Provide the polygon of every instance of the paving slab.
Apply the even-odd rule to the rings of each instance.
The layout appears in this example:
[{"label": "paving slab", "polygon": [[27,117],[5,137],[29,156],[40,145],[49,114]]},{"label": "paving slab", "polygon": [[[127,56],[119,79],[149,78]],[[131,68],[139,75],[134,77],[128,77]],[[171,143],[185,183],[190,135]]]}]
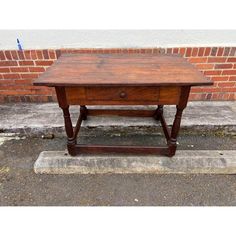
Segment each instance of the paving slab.
[{"label": "paving slab", "polygon": [[108,173],[125,174],[135,173],[156,174],[214,174],[236,174],[236,150],[179,150],[173,158],[169,158],[165,156],[147,155],[129,155],[107,154],[97,155],[87,154],[83,154],[73,157],[62,151],[42,151],[34,165],[34,171],[38,174],[104,174]]},{"label": "paving slab", "polygon": [[[20,103],[18,104],[8,104],[0,105],[0,111],[1,115],[0,128],[0,132],[6,132],[30,134],[34,134],[52,132],[64,132],[64,123],[61,110],[56,103],[35,104],[29,103]],[[227,101],[223,102],[203,101],[205,102],[189,102],[187,107],[184,112],[181,124],[181,128],[186,128],[198,130],[212,130],[223,129],[226,131],[236,133],[236,102],[231,102]],[[160,124],[151,118],[115,117],[106,117],[102,116],[100,117],[88,117],[88,119],[82,123],[82,127],[98,127],[103,128],[118,127],[122,128],[129,127],[158,127]],[[173,121],[175,113],[175,106],[165,106],[164,113],[168,125],[171,125]],[[72,121],[75,123],[79,114],[79,110],[78,106],[71,106],[71,113]],[[132,106],[131,109],[155,109],[155,106]],[[117,109],[127,109],[127,106],[117,106]],[[104,107],[100,106],[98,107],[102,109]]]}]

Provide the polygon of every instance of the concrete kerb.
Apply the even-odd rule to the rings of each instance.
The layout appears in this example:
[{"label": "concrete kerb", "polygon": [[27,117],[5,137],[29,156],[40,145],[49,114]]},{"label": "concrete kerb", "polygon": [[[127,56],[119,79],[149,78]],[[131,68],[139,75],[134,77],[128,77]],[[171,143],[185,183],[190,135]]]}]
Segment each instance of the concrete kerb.
[{"label": "concrete kerb", "polygon": [[39,157],[35,163],[34,168],[35,173],[40,174],[105,174],[109,173],[122,174],[140,173],[157,174],[236,174],[236,150],[224,150],[220,151],[212,150],[211,151],[205,150],[179,150],[173,158],[169,158],[164,156],[146,155],[125,155],[111,154],[97,155],[81,154],[80,156],[72,157],[64,152],[62,151],[45,151],[40,153]]}]

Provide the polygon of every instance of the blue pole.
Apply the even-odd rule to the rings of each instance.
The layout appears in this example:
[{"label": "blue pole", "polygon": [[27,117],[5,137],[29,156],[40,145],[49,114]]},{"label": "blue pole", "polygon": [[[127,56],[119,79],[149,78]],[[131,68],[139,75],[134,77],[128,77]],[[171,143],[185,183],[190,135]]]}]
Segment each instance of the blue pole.
[{"label": "blue pole", "polygon": [[18,38],[17,39],[17,45],[19,50],[22,51],[23,50],[20,42]]}]

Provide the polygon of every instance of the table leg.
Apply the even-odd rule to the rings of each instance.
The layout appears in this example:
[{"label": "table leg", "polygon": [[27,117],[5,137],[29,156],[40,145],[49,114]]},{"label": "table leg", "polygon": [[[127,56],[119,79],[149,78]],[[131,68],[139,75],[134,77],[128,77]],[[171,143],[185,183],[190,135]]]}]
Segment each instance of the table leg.
[{"label": "table leg", "polygon": [[67,135],[67,143],[68,151],[70,155],[74,156],[76,155],[76,151],[75,147],[76,143],[76,136],[75,138],[73,128],[70,116],[69,107],[70,106],[63,108],[62,107],[63,113],[65,126],[65,130]]},{"label": "table leg", "polygon": [[156,120],[160,120],[160,119],[163,114],[163,105],[158,105],[158,107],[155,112],[154,117]]},{"label": "table leg", "polygon": [[85,105],[81,105],[80,108],[80,114],[82,115],[82,119],[85,120],[87,119],[88,111],[87,107]]},{"label": "table leg", "polygon": [[176,107],[176,113],[172,128],[170,138],[168,141],[169,152],[168,155],[170,157],[174,156],[176,151],[177,143],[177,137],[180,129],[180,125],[183,111],[187,105],[188,98],[190,90],[190,87],[188,86],[183,86],[181,89],[181,94],[179,103]]},{"label": "table leg", "polygon": [[177,109],[174,121],[171,132],[170,139],[168,141],[169,151],[168,156],[172,157],[173,156],[175,155],[177,144],[177,138],[180,128],[181,119],[182,115],[183,109],[179,108],[178,104],[176,107]]}]

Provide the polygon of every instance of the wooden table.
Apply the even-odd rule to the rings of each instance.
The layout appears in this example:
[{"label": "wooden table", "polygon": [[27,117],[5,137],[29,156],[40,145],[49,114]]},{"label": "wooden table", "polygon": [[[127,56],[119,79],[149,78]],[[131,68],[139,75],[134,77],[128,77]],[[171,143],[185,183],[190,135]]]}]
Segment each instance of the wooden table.
[{"label": "wooden table", "polygon": [[[107,152],[155,154],[161,154],[171,157],[175,155],[176,149],[177,136],[179,131],[182,113],[187,104],[191,86],[199,86],[210,85],[214,84],[210,81],[192,65],[183,58],[177,55],[159,54],[69,54],[63,54],[48,70],[35,80],[34,85],[47,86],[55,87],[58,101],[60,107],[63,111],[67,138],[67,145],[69,154],[74,156],[82,152],[89,152],[94,153]],[[90,145],[77,144],[77,137],[82,121],[87,119],[87,116],[97,116],[99,115],[110,115],[129,116],[152,117],[161,122],[165,137],[167,141],[167,146],[161,147],[139,146],[112,146]],[[88,109],[85,105],[158,105],[156,110],[146,110]],[[163,116],[163,105],[172,105],[176,105],[176,114],[171,131],[168,127]],[[71,120],[69,110],[69,105],[80,105],[80,114],[74,129]]]}]

